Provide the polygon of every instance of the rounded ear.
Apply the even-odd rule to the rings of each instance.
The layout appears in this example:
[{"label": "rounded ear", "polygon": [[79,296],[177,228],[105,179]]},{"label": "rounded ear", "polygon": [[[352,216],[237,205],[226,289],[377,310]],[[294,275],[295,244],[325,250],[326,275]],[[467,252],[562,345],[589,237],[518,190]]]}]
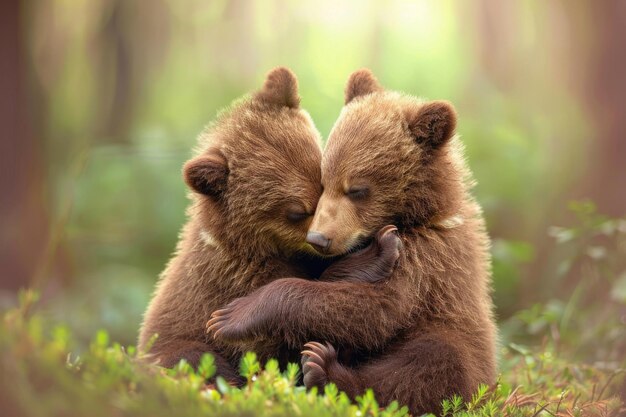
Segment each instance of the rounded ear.
[{"label": "rounded ear", "polygon": [[298,92],[298,84],[297,79],[292,71],[285,67],[277,67],[269,72],[267,76],[264,84],[261,90],[255,94],[255,98],[264,102],[280,106],[284,106],[295,109],[299,107],[300,99]]},{"label": "rounded ear", "polygon": [[227,182],[229,171],[225,159],[218,150],[215,154],[203,155],[190,160],[183,166],[183,176],[186,183],[192,190],[198,193],[216,198],[221,197],[226,190]]},{"label": "rounded ear", "polygon": [[367,95],[379,91],[383,91],[382,87],[371,71],[369,69],[363,68],[352,73],[347,83],[345,90],[345,104],[347,104],[357,97]]},{"label": "rounded ear", "polygon": [[449,102],[443,101],[435,101],[424,104],[417,112],[408,117],[408,122],[409,128],[419,143],[427,144],[434,148],[441,146],[451,138],[455,132],[457,116],[453,107]]}]

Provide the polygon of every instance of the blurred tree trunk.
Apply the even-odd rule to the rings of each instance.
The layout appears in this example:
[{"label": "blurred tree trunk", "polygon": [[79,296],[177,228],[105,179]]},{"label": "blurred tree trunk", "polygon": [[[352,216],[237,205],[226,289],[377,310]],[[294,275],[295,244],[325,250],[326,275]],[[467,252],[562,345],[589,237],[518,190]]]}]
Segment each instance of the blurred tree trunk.
[{"label": "blurred tree trunk", "polygon": [[[580,179],[559,194],[547,195],[542,205],[545,209],[541,220],[522,231],[516,222],[503,222],[492,232],[499,237],[529,240],[536,249],[537,258],[523,274],[518,305],[510,308],[515,309],[536,301],[543,296],[552,297],[557,294],[538,294],[543,287],[540,281],[548,274],[555,274],[552,253],[554,242],[547,238],[547,228],[557,222],[566,225],[569,214],[564,203],[571,199],[591,199],[597,204],[599,212],[615,216],[625,216],[626,210],[626,88],[626,2],[615,0],[598,3],[584,2],[576,3],[564,2],[533,3],[531,20],[536,39],[531,49],[526,44],[524,53],[523,12],[529,13],[522,4],[495,0],[479,0],[475,9],[461,9],[463,13],[474,13],[477,52],[481,71],[504,93],[518,92],[522,89],[533,89],[533,71],[549,69],[555,76],[554,81],[562,84],[554,88],[570,89],[578,96],[591,123],[588,152],[584,154],[585,161],[572,161],[573,166],[586,170],[579,175]],[[559,112],[558,108],[546,107],[546,103],[538,103],[532,111]],[[562,152],[569,152],[567,138],[562,138]]]},{"label": "blurred tree trunk", "polygon": [[[589,28],[589,32],[585,30],[573,30],[574,44],[590,43],[587,57],[574,53],[571,57],[571,66],[584,66],[581,83],[581,94],[595,125],[592,149],[594,161],[576,193],[580,197],[590,198],[597,204],[600,212],[614,216],[626,216],[626,2],[617,0],[598,3],[576,2],[577,11],[566,9],[571,19],[580,23],[576,27]],[[587,22],[578,22],[584,18]]]},{"label": "blurred tree trunk", "polygon": [[[593,124],[588,169],[582,176],[583,180],[569,194],[569,198],[589,198],[597,203],[601,212],[615,216],[623,216],[626,212],[626,132],[626,52],[626,2],[614,0],[599,3],[583,2],[578,3],[558,2],[546,4],[536,3],[532,11],[535,16],[534,22],[539,40],[535,48],[565,51],[557,56],[549,56],[549,67],[563,78],[566,85],[572,86],[584,104]],[[520,10],[519,4],[494,0],[481,0],[477,12],[478,52],[482,70],[486,71],[492,81],[504,92],[528,82],[525,73],[531,57],[517,52],[520,48],[521,27],[519,14]],[[547,14],[550,19],[540,19]],[[538,50],[534,52],[541,57]]]},{"label": "blurred tree trunk", "polygon": [[32,129],[32,119],[27,101],[26,80],[28,71],[25,58],[23,54],[24,37],[23,22],[19,0],[0,1],[0,124],[2,131],[0,143],[0,186],[2,190],[0,194],[0,289],[14,290],[28,285],[45,253],[48,231],[48,218],[45,201],[44,161],[41,154],[42,148],[39,140]]},{"label": "blurred tree trunk", "polygon": [[130,40],[128,34],[129,28],[124,19],[127,10],[130,6],[118,0],[112,2],[110,6],[112,10],[109,18],[105,20],[98,34],[98,41],[93,43],[98,46],[96,56],[98,56],[98,65],[93,66],[98,75],[98,79],[105,81],[98,84],[98,97],[106,98],[100,102],[102,115],[99,124],[98,135],[108,141],[120,143],[129,142],[128,134],[135,109],[136,95],[136,84],[134,78]]},{"label": "blurred tree trunk", "polygon": [[150,73],[150,69],[156,66],[166,53],[169,33],[170,17],[166,2],[161,1],[139,2],[129,2],[125,0],[104,0],[103,2],[109,10],[108,14],[90,34],[94,52],[92,58],[92,67],[97,75],[97,102],[99,117],[93,137],[102,141],[127,144],[131,142],[130,133],[146,78]]}]

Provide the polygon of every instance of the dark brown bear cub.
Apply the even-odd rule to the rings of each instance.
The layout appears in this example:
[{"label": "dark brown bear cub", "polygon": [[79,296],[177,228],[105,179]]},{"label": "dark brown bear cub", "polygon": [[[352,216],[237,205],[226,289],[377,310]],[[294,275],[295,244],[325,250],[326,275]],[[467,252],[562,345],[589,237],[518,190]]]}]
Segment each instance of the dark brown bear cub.
[{"label": "dark brown bear cub", "polygon": [[[351,76],[346,89],[346,104],[330,135],[323,157],[321,182],[324,188],[310,228],[313,243],[327,256],[350,252],[386,224],[396,224],[404,247],[397,268],[387,280],[369,285],[349,282],[312,282],[289,279],[275,281],[226,307],[227,317],[221,324],[222,334],[228,336],[232,320],[241,320],[271,299],[273,308],[264,311],[263,316],[281,316],[281,321],[267,319],[266,332],[290,335],[305,323],[316,340],[330,342],[326,344],[311,342],[304,353],[304,381],[307,386],[321,386],[330,381],[354,398],[370,386],[383,406],[394,400],[409,407],[413,416],[440,410],[442,400],[458,393],[468,400],[481,383],[491,384],[495,381],[496,365],[495,354],[496,336],[490,293],[489,242],[480,208],[470,195],[471,177],[463,159],[462,147],[455,135],[456,113],[447,102],[426,102],[410,96],[384,90],[369,71],[361,70]],[[345,346],[371,349],[356,367],[348,367],[338,362],[334,346],[340,349]],[[263,327],[257,321],[255,331]],[[319,319],[322,310],[326,318]]]},{"label": "dark brown bear cub", "polygon": [[[238,381],[237,367],[242,351],[256,350],[262,361],[275,356],[284,364],[287,360],[298,361],[298,351],[306,340],[295,341],[290,345],[284,340],[268,337],[254,337],[236,345],[225,343],[206,334],[205,326],[212,312],[238,297],[242,297],[277,278],[293,276],[310,277],[318,267],[311,248],[304,240],[321,191],[320,180],[321,150],[319,136],[308,114],[300,109],[296,77],[286,68],[277,68],[270,73],[262,90],[251,97],[237,102],[200,136],[200,153],[184,166],[184,179],[193,192],[188,222],[183,229],[176,253],[163,273],[145,316],[139,339],[139,348],[145,350],[154,333],[159,335],[148,354],[152,361],[166,367],[174,366],[181,358],[196,366],[202,354],[211,353],[216,357],[217,373],[233,381]],[[388,276],[398,255],[395,235],[386,232],[375,244],[380,250],[346,258],[334,267],[340,271],[351,270],[360,277]],[[331,269],[321,278],[333,279]]]}]

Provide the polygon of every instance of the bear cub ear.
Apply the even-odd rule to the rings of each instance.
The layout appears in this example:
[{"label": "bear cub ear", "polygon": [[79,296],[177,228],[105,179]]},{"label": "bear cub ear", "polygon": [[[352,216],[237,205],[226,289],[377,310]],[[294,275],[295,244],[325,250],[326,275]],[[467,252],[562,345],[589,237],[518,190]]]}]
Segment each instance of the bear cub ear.
[{"label": "bear cub ear", "polygon": [[418,142],[436,148],[447,142],[453,135],[455,131],[457,118],[456,112],[451,104],[445,101],[434,101],[423,105],[416,113],[409,117],[408,124],[411,131]]},{"label": "bear cub ear", "polygon": [[221,197],[226,190],[227,180],[229,172],[225,159],[220,152],[212,154],[199,156],[187,162],[183,168],[183,174],[184,180],[189,187],[194,191],[201,194],[216,198]]},{"label": "bear cub ear", "polygon": [[292,71],[285,67],[277,67],[268,73],[264,85],[260,91],[256,93],[255,98],[261,101],[268,103],[295,109],[299,108],[300,99],[298,92],[298,84],[297,79]]},{"label": "bear cub ear", "polygon": [[364,68],[354,72],[349,78],[345,90],[345,104],[347,104],[357,97],[366,95],[383,90],[383,88],[373,74],[369,69]]}]

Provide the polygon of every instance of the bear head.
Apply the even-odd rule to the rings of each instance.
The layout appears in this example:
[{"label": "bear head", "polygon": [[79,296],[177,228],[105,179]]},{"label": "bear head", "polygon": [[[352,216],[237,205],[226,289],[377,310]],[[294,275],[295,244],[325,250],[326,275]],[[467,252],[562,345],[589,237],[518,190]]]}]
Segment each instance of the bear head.
[{"label": "bear head", "polygon": [[225,245],[241,252],[242,257],[269,253],[311,250],[305,242],[305,236],[321,192],[320,179],[321,145],[320,136],[308,114],[300,108],[296,77],[289,69],[279,67],[269,73],[262,89],[256,93],[235,103],[200,135],[200,153],[184,165],[183,174],[185,181],[192,191],[195,201],[190,214],[201,222],[203,236],[217,245]]},{"label": "bear head", "polygon": [[363,245],[382,227],[388,224],[395,224],[401,233],[408,228],[440,222],[456,214],[464,194],[464,164],[459,160],[460,145],[455,138],[456,114],[452,105],[444,101],[427,101],[383,89],[370,71],[363,69],[352,74],[345,89],[345,105],[329,136],[322,160],[322,180],[323,190],[307,239],[321,254],[338,255],[349,252]]}]

